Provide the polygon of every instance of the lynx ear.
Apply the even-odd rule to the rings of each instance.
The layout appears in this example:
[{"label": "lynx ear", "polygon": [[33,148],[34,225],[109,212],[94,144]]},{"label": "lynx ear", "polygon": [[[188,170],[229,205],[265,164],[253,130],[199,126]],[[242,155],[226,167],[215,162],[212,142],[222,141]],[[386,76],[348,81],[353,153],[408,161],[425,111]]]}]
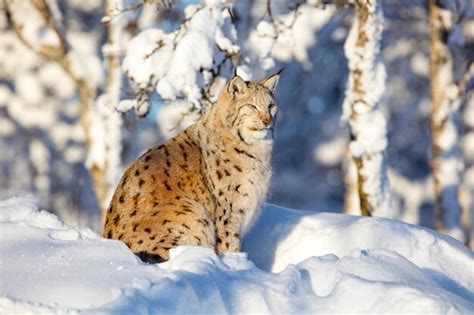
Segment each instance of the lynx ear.
[{"label": "lynx ear", "polygon": [[240,76],[236,75],[231,79],[231,80],[228,85],[227,90],[228,92],[231,96],[233,99],[236,95],[240,95],[245,92],[247,88],[247,84],[246,83]]},{"label": "lynx ear", "polygon": [[275,92],[279,79],[280,74],[283,70],[283,67],[282,69],[277,72],[277,73],[262,81],[259,83],[262,85],[266,88],[270,90],[271,92]]}]

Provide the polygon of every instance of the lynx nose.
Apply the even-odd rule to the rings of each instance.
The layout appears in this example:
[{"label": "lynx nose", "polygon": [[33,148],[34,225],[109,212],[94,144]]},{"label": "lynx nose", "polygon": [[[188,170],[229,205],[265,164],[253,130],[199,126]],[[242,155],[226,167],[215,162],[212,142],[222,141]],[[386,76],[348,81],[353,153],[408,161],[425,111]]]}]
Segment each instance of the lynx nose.
[{"label": "lynx nose", "polygon": [[268,117],[263,117],[262,120],[263,124],[267,127],[271,124],[272,120],[270,116],[266,116]]}]

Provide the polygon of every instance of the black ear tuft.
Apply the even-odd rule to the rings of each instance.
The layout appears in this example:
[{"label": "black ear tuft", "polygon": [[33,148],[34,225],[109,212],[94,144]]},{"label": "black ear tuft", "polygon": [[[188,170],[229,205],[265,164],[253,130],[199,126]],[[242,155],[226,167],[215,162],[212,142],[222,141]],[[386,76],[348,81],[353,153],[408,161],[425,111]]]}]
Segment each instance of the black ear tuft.
[{"label": "black ear tuft", "polygon": [[273,93],[274,92],[275,92],[279,79],[280,74],[283,70],[283,68],[282,68],[275,74],[271,76],[266,79],[261,81],[260,84],[262,85]]}]

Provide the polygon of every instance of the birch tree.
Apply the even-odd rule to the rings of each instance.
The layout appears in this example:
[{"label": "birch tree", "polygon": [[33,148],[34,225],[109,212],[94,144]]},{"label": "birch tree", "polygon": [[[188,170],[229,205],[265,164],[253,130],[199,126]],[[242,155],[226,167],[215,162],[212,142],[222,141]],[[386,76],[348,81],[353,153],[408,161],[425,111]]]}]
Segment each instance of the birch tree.
[{"label": "birch tree", "polygon": [[386,121],[378,106],[384,90],[385,72],[384,67],[380,59],[380,44],[382,33],[383,13],[382,15],[381,1],[371,0],[357,0],[348,2],[355,6],[354,20],[344,47],[350,71],[346,90],[346,96],[343,106],[343,120],[348,123],[351,140],[349,146],[349,170],[348,175],[355,174],[354,178],[345,178],[349,193],[357,191],[357,196],[346,196],[346,205],[351,204],[351,200],[357,200],[362,215],[367,216],[375,215],[387,217],[391,217],[390,198],[386,164],[384,153],[387,144],[386,133]]},{"label": "birch tree", "polygon": [[461,143],[463,159],[465,170],[463,175],[460,195],[461,203],[464,211],[463,224],[464,228],[467,233],[467,243],[470,248],[474,250],[474,145],[473,147],[474,139],[474,63],[471,62],[463,80],[461,86],[465,93],[463,101],[464,107],[462,113],[463,127],[463,135]]},{"label": "birch tree", "polygon": [[454,9],[463,9],[457,5],[462,5],[463,1],[455,1],[451,2],[430,0],[429,5],[430,68],[431,106],[431,115],[430,119],[432,147],[431,166],[433,174],[436,205],[438,212],[437,228],[442,231],[460,240],[464,240],[464,235],[461,226],[461,207],[458,196],[460,181],[460,172],[463,166],[459,148],[458,114],[463,92],[454,77],[454,58],[448,44],[455,39],[458,34],[453,32],[457,29],[456,13]]}]

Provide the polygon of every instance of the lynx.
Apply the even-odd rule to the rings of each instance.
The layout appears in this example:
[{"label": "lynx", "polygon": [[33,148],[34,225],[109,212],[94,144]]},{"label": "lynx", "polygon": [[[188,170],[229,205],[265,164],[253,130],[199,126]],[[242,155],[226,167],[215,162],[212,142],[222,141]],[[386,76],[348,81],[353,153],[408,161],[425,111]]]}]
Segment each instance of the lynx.
[{"label": "lynx", "polygon": [[198,245],[214,248],[218,254],[228,251],[240,251],[242,237],[252,225],[258,215],[268,190],[271,173],[271,157],[273,137],[273,124],[277,111],[274,95],[279,77],[278,73],[258,83],[248,82],[236,75],[223,88],[216,103],[193,125],[166,143],[149,150],[140,157],[126,170],[119,183],[107,212],[104,233],[105,238],[121,240],[144,261],[161,262],[169,259],[169,250],[180,245]]}]

